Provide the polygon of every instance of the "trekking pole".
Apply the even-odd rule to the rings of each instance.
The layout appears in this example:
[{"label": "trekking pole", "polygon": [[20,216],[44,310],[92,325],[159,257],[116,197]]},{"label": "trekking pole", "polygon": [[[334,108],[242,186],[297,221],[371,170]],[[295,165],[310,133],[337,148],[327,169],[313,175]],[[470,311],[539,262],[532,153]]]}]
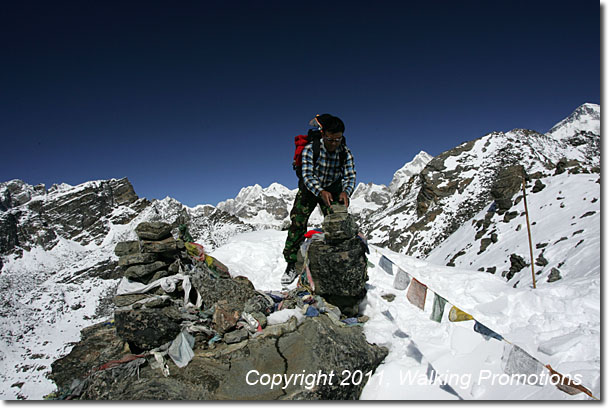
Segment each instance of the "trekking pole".
[{"label": "trekking pole", "polygon": [[530,226],[526,195],[525,169],[522,166],[522,184],[524,204],[525,210],[527,227],[529,244],[531,269],[532,271],[533,288],[536,289],[536,282],[534,270],[533,252],[531,234],[531,230]]}]

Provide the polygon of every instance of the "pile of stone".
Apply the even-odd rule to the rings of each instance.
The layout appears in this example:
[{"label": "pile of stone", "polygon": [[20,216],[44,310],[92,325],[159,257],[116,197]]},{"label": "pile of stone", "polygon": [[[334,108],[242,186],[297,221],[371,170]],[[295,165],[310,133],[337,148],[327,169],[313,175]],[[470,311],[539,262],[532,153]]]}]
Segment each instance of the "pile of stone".
[{"label": "pile of stone", "polygon": [[[130,280],[142,283],[150,283],[166,276],[178,273],[181,253],[185,248],[184,241],[172,237],[172,225],[161,222],[142,222],[135,228],[139,240],[123,242],[118,243],[115,248],[115,253],[119,258],[118,264],[124,268],[124,276]],[[188,259],[181,261],[188,263]]]},{"label": "pile of stone", "polygon": [[366,295],[367,270],[366,245],[363,237],[359,236],[359,229],[352,215],[348,214],[345,205],[335,205],[331,208],[333,212],[325,217],[322,226],[324,235],[319,238],[322,240],[312,240],[307,249],[308,266],[315,286],[315,293],[334,305],[338,306],[343,314],[347,316],[356,316],[358,312],[358,306],[360,302]]},{"label": "pile of stone", "polygon": [[[53,363],[51,378],[58,384],[57,398],[104,399],[116,400],[137,399],[235,400],[304,399],[357,399],[365,383],[340,386],[340,380],[332,380],[333,384],[309,386],[302,383],[285,387],[246,383],[263,374],[340,374],[345,371],[366,373],[375,369],[387,354],[387,349],[367,343],[360,326],[349,326],[338,320],[338,313],[320,297],[298,288],[288,292],[264,292],[256,290],[247,277],[230,277],[225,266],[212,257],[192,258],[187,251],[192,245],[173,238],[169,224],[155,222],[139,224],[136,230],[139,240],[119,243],[115,248],[125,275],[119,286],[114,319],[82,330],[82,339],[69,354]],[[268,324],[267,317],[281,307],[287,314],[283,323]],[[143,288],[142,292],[122,292],[133,288]]]}]

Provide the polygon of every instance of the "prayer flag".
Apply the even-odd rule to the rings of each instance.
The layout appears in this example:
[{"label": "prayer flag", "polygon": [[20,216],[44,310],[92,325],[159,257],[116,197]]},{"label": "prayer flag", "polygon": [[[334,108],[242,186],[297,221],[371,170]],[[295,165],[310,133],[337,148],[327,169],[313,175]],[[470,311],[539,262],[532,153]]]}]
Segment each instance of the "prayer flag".
[{"label": "prayer flag", "polygon": [[493,338],[502,341],[503,337],[475,320],[474,331],[481,334],[488,340],[489,338]]},{"label": "prayer flag", "polygon": [[550,365],[544,366],[549,370],[552,375],[557,375],[559,378],[559,383],[555,385],[558,389],[568,394],[573,395],[583,392],[584,393],[591,397],[593,397],[591,392],[583,386],[573,381],[569,378],[554,370]]},{"label": "prayer flag", "polygon": [[392,265],[394,265],[392,263],[386,256],[382,255],[379,262],[380,267],[389,274],[392,275],[393,275]]},{"label": "prayer flag", "polygon": [[405,290],[408,286],[410,282],[410,277],[408,273],[404,271],[400,268],[398,268],[398,271],[396,275],[393,283],[393,287],[398,290]]},{"label": "prayer flag", "polygon": [[455,322],[473,320],[474,318],[469,314],[461,310],[455,306],[452,306],[452,307],[449,313],[449,319],[451,322]]},{"label": "prayer flag", "polygon": [[441,322],[444,311],[445,305],[448,301],[435,293],[434,295],[434,299],[432,313],[430,317],[430,319],[436,321],[440,323]]},{"label": "prayer flag", "polygon": [[[543,364],[516,345],[506,343],[502,357],[503,369],[506,374],[520,376],[525,375],[523,382],[528,384],[541,385],[543,379],[539,376],[545,372]],[[535,375],[539,377],[526,377],[531,375]]]},{"label": "prayer flag", "polygon": [[427,291],[427,286],[418,281],[417,279],[413,278],[411,281],[409,288],[407,292],[407,299],[414,305],[418,307],[424,311],[425,302]]}]

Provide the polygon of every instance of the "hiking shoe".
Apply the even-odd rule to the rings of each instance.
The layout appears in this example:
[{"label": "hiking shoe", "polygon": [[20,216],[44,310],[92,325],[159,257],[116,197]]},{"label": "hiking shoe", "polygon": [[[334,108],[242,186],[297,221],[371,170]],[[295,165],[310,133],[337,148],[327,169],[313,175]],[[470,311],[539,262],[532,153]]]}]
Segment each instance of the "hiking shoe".
[{"label": "hiking shoe", "polygon": [[294,263],[289,263],[284,273],[281,278],[281,284],[285,286],[289,285],[294,282],[298,275]]}]

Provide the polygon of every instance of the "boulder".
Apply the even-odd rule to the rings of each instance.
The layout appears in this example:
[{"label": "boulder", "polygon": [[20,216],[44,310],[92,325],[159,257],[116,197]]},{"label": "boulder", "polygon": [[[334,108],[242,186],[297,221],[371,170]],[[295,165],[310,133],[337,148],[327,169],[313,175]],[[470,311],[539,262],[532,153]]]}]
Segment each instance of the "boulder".
[{"label": "boulder", "polygon": [[214,310],[212,322],[213,322],[214,328],[218,333],[223,334],[234,327],[241,316],[241,309],[235,309],[231,307],[229,303],[225,300],[221,300],[214,304]]},{"label": "boulder", "polygon": [[180,323],[175,318],[180,312],[171,312],[178,309],[172,307],[160,309],[143,309],[135,310],[131,309],[127,310],[115,310],[114,319],[117,335],[132,346],[138,349],[147,350],[157,347],[174,339],[181,332]]},{"label": "boulder", "polygon": [[559,269],[553,267],[547,279],[547,282],[551,283],[559,280],[562,279]]},{"label": "boulder", "polygon": [[368,279],[367,272],[367,261],[362,241],[356,236],[358,229],[350,215],[345,212],[336,212],[325,217],[323,225],[324,229],[324,241],[312,241],[307,251],[309,268],[315,287],[315,293],[323,297],[332,304],[338,306],[345,315],[352,315],[358,313],[358,303],[366,294],[365,284]]},{"label": "boulder", "polygon": [[215,278],[213,273],[207,265],[201,264],[197,272],[192,275],[191,280],[193,287],[198,291],[202,298],[204,306],[206,309],[211,307],[220,300],[225,300],[228,304],[228,308],[239,311],[243,311],[245,303],[251,298],[256,295],[254,288],[249,281],[241,280],[234,278]]}]

